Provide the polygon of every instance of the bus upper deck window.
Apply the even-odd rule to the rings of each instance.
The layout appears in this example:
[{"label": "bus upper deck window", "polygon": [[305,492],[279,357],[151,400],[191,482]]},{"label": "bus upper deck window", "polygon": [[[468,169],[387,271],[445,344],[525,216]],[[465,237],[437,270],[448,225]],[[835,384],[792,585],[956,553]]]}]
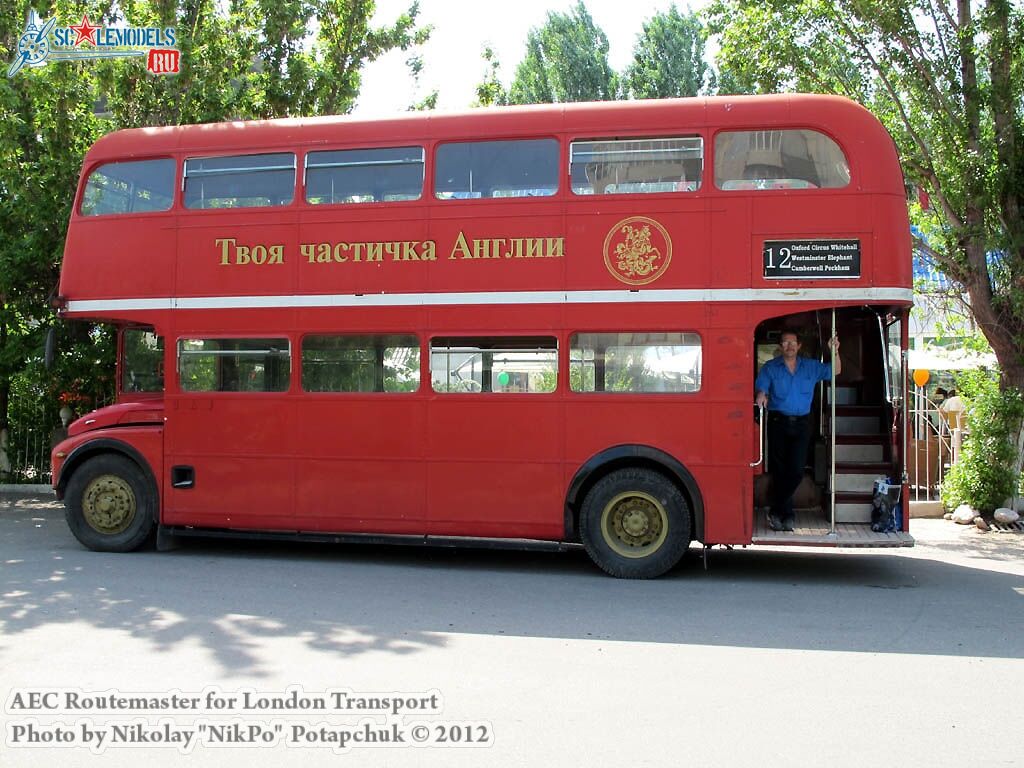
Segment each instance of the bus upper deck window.
[{"label": "bus upper deck window", "polygon": [[816,130],[788,130],[727,131],[718,133],[715,138],[715,184],[721,190],[759,190],[841,188],[850,183],[849,164],[842,150],[831,138]]},{"label": "bus upper deck window", "polygon": [[435,178],[435,195],[440,200],[552,196],[558,190],[559,144],[555,139],[516,140],[450,143],[439,146],[436,153]]},{"label": "bus upper deck window", "polygon": [[296,160],[294,153],[272,153],[255,155],[190,158],[185,161],[184,182],[184,207],[195,209],[280,206],[291,204],[294,195]]},{"label": "bus upper deck window", "polygon": [[91,172],[83,195],[80,210],[81,214],[87,216],[165,211],[171,208],[173,198],[175,167],[174,159],[147,160],[105,163]]},{"label": "bus upper deck window", "polygon": [[664,138],[635,138],[620,140],[596,140],[574,141],[570,147],[570,171],[573,193],[580,195],[691,192],[700,189],[703,169],[703,139],[699,137],[668,137]]},{"label": "bus upper deck window", "polygon": [[307,202],[314,204],[339,204],[416,200],[421,197],[424,178],[424,149],[420,147],[400,147],[311,152],[306,157],[305,193]]}]

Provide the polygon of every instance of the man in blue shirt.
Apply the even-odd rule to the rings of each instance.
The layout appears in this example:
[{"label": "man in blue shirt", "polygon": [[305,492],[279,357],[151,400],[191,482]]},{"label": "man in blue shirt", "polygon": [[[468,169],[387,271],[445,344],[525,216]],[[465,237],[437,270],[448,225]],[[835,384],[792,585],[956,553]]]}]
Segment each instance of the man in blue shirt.
[{"label": "man in blue shirt", "polygon": [[[799,355],[801,345],[798,334],[792,331],[784,331],[780,338],[781,355],[764,364],[755,381],[755,404],[768,407],[767,442],[767,468],[772,478],[772,503],[768,521],[771,528],[777,531],[792,531],[795,519],[792,498],[803,477],[809,439],[808,418],[817,382],[831,379],[832,366]],[[833,336],[829,343],[837,377],[841,370],[838,337]]]}]

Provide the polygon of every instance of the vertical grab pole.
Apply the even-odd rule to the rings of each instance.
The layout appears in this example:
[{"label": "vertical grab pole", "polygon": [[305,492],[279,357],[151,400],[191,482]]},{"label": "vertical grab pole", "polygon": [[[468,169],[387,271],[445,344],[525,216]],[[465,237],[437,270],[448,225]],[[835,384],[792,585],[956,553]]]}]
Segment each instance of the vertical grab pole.
[{"label": "vertical grab pole", "polygon": [[765,456],[766,430],[766,420],[765,416],[766,412],[765,406],[761,405],[759,413],[759,456],[757,461],[749,463],[751,468],[755,468],[763,463]]},{"label": "vertical grab pole", "polygon": [[[832,356],[830,368],[831,372],[831,414],[830,418],[831,448],[830,453],[831,463],[830,474],[831,500],[830,535],[836,535],[836,393],[835,348],[830,344],[831,356]],[[832,339],[836,339],[836,313],[834,307],[832,311],[831,324]]]}]

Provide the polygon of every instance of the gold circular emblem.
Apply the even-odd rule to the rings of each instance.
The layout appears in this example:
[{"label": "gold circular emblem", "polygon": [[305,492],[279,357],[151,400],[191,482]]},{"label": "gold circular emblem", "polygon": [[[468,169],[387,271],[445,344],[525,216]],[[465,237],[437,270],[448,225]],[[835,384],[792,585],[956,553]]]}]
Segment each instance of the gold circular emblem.
[{"label": "gold circular emblem", "polygon": [[667,230],[658,222],[648,217],[634,216],[622,220],[611,229],[605,239],[603,250],[605,263],[609,271],[616,279],[631,285],[642,285],[650,283],[659,278],[668,268],[672,254],[672,242]]}]

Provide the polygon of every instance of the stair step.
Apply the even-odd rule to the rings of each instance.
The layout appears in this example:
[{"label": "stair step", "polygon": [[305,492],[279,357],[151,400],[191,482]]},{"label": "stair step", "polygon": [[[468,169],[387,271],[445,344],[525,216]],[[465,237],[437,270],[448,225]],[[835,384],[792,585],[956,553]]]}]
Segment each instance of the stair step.
[{"label": "stair step", "polygon": [[[836,386],[836,402],[837,406],[846,405],[855,405],[858,401],[858,388],[850,386]],[[827,388],[826,402],[831,404],[831,392]]]},{"label": "stair step", "polygon": [[872,472],[876,476],[885,477],[892,474],[892,465],[883,461],[881,462],[841,462],[837,461],[836,466],[837,474],[859,474],[864,475]]},{"label": "stair step", "polygon": [[859,473],[849,473],[837,474],[835,478],[835,490],[838,492],[846,492],[865,493],[870,494],[874,486],[875,480],[880,476],[879,473],[872,472],[867,474]]},{"label": "stair step", "polygon": [[881,443],[861,444],[840,444],[837,442],[835,455],[837,462],[880,462],[884,461],[884,447]]},{"label": "stair step", "polygon": [[881,416],[837,416],[835,426],[836,435],[881,435]]},{"label": "stair step", "polygon": [[868,491],[848,492],[837,492],[836,496],[837,502],[850,503],[871,503],[873,496],[872,492],[869,489]]},{"label": "stair step", "polygon": [[841,503],[837,501],[836,508],[836,523],[871,523],[872,504],[868,503],[866,504],[858,503],[851,503],[847,502]]},{"label": "stair step", "polygon": [[880,416],[883,412],[883,407],[879,404],[857,404],[837,405],[836,410],[837,416]]}]

